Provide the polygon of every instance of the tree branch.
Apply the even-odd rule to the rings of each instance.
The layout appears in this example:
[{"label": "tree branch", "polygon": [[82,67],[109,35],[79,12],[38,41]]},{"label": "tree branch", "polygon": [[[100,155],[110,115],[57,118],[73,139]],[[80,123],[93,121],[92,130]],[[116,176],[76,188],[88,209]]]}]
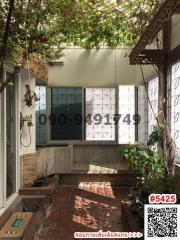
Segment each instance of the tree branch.
[{"label": "tree branch", "polygon": [[3,67],[4,65],[3,60],[5,59],[6,55],[7,45],[9,34],[10,25],[12,16],[12,14],[14,6],[14,0],[10,0],[9,5],[9,9],[8,13],[7,18],[5,29],[2,45],[0,52],[0,58],[1,62],[0,71],[0,83],[4,82],[3,81]]}]

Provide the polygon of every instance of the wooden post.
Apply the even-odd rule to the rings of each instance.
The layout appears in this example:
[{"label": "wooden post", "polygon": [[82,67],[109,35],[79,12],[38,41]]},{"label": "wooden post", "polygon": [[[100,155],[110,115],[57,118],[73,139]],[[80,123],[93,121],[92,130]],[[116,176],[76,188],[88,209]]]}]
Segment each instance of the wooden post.
[{"label": "wooden post", "polygon": [[[164,56],[162,62],[159,67],[160,77],[159,82],[160,86],[159,103],[160,103],[159,110],[160,110],[159,123],[166,124],[168,123],[167,118],[168,120],[168,115],[167,117],[168,111],[167,112],[168,102],[168,97],[167,95],[168,91],[167,87],[168,89],[168,57],[171,50],[171,34],[172,24],[172,20],[170,20],[164,28],[163,31],[163,46]],[[169,193],[173,193],[174,189],[174,178],[173,176],[169,176],[167,172],[166,182],[167,180],[167,190]]]},{"label": "wooden post", "polygon": [[158,118],[159,122],[160,123],[164,124],[167,120],[167,94],[168,76],[168,55],[170,51],[171,41],[171,21],[169,21],[163,30],[163,46],[164,56],[158,68],[159,68],[159,113],[160,113]]}]

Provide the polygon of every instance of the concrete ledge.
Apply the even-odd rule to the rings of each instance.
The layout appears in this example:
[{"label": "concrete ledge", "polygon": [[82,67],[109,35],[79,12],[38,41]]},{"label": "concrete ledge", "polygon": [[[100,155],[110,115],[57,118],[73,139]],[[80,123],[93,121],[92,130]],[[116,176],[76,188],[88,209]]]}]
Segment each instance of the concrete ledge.
[{"label": "concrete ledge", "polygon": [[56,177],[53,177],[49,183],[46,182],[46,186],[41,188],[30,187],[28,188],[21,188],[19,192],[20,194],[6,210],[0,217],[0,228],[1,228],[14,212],[20,212],[24,210],[27,211],[27,209],[33,209],[29,211],[27,212],[34,212],[31,222],[28,227],[26,232],[22,239],[23,240],[32,240],[34,237],[35,232],[37,231],[44,220],[46,216],[48,207],[50,206],[52,198],[52,195],[57,186],[58,181]]},{"label": "concrete ledge", "polygon": [[5,212],[1,215],[0,220],[0,228],[4,227],[3,226],[14,212],[23,211],[23,205],[27,203],[36,204],[39,206],[38,211],[34,213],[30,223],[27,228],[25,233],[23,236],[22,240],[32,240],[36,231],[40,228],[39,227],[45,218],[47,212],[47,208],[48,208],[51,202],[51,199],[45,195],[34,195],[28,196],[20,195],[22,196],[18,196],[15,200]]},{"label": "concrete ledge", "polygon": [[31,222],[31,223],[28,228],[24,237],[23,240],[30,240],[34,239],[34,236],[39,229],[41,225],[45,219],[46,218],[47,210],[49,206],[51,201],[49,200],[51,199],[46,197],[44,200],[42,205],[38,210],[33,216]]},{"label": "concrete ledge", "polygon": [[123,171],[116,174],[92,174],[82,173],[64,174],[60,174],[59,177],[59,181],[60,185],[74,185],[76,186],[83,182],[94,182],[92,183],[99,182],[97,183],[101,182],[108,183],[112,186],[125,187],[130,187],[135,185],[137,180],[136,179],[137,175],[135,172],[127,171]]},{"label": "concrete ledge", "polygon": [[[56,189],[58,182],[57,178],[55,175],[52,179],[52,181],[41,187],[25,187],[20,189],[19,192],[20,195],[44,195],[51,196],[55,189]],[[46,180],[45,178],[44,182]]]}]

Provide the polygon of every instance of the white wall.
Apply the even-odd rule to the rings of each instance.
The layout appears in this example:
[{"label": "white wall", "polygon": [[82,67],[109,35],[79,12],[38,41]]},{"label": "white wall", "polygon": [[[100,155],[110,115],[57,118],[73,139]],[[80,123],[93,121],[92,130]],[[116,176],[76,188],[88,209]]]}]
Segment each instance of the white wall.
[{"label": "white wall", "polygon": [[171,38],[171,50],[172,50],[177,47],[180,43],[180,15],[178,14],[177,16],[177,14],[173,16],[172,19],[172,30],[171,35],[172,33]]},{"label": "white wall", "polygon": [[83,172],[94,173],[114,173],[119,171],[117,170],[127,170],[128,166],[127,162],[122,157],[122,150],[124,147],[123,145],[119,146],[120,145],[100,145],[98,144],[90,145],[70,145],[62,147],[63,146],[55,147],[51,146],[37,150],[38,172],[38,177],[47,176],[56,173],[56,174],[69,173],[75,173],[73,172],[79,173]]},{"label": "white wall", "polygon": [[[142,79],[141,71],[139,66],[133,66],[129,64],[129,55],[132,49],[118,48],[114,49],[106,48],[102,48],[99,50],[94,49],[90,51],[85,50],[80,48],[66,48],[64,51],[64,56],[59,60],[64,62],[64,66],[48,66],[49,76],[48,85],[51,86],[113,86],[121,84],[133,84],[137,85]],[[150,66],[145,66],[143,67],[145,74],[145,76],[148,77],[154,73],[154,69]]]},{"label": "white wall", "polygon": [[[20,77],[20,87],[19,91],[20,95],[19,97],[20,103],[20,111],[22,112],[23,116],[30,115],[30,114],[32,115],[32,119],[33,125],[30,129],[31,137],[31,145],[28,147],[23,147],[20,143],[20,155],[34,153],[36,152],[36,148],[35,129],[35,104],[33,101],[33,105],[30,107],[26,106],[24,99],[24,96],[26,92],[25,84],[29,84],[29,81],[28,72],[24,70],[21,70]],[[24,129],[22,137],[22,141],[23,145],[27,146],[30,142],[30,138],[29,131],[27,125],[27,123],[25,123]],[[30,78],[30,85],[32,91],[35,91],[35,79],[32,75]]]}]

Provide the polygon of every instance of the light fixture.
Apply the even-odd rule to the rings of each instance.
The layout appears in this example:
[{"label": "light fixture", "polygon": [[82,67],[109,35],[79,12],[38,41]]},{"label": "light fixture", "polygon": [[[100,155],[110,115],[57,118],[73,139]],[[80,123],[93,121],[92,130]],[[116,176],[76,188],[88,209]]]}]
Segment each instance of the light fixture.
[{"label": "light fixture", "polygon": [[34,100],[35,103],[36,102],[40,100],[37,96],[35,92],[31,90],[30,85],[26,85],[25,87],[26,87],[25,102],[28,107],[32,106]]}]

